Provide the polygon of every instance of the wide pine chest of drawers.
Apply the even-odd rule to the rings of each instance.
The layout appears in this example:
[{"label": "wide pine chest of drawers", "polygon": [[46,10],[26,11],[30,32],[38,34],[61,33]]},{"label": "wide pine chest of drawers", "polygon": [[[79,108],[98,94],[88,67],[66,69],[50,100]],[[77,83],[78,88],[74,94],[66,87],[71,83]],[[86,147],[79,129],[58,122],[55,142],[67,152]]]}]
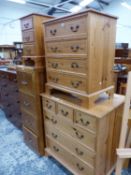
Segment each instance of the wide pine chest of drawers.
[{"label": "wide pine chest of drawers", "polygon": [[116,25],[116,17],[109,15],[97,12],[93,10],[88,10],[88,11],[64,17],[51,20],[44,23],[45,39],[45,50],[47,73],[47,77],[48,85],[56,85],[60,87],[64,87],[70,90],[80,91],[89,94],[101,90],[113,85],[113,81],[112,77],[113,73],[112,69],[114,60],[115,45]]}]

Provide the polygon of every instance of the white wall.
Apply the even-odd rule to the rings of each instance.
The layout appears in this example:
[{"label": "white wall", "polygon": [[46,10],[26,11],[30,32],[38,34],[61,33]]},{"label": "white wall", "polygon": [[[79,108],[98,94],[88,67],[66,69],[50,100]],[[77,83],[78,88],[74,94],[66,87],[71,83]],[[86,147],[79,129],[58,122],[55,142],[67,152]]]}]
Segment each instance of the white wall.
[{"label": "white wall", "polygon": [[[128,9],[122,6],[121,3],[124,1],[122,0],[113,0],[110,5],[106,7],[103,11],[119,17],[118,21],[117,22],[117,29],[116,42],[120,43],[125,42],[129,43],[129,47],[131,48],[131,21],[130,23],[131,19],[131,10]],[[127,2],[131,5],[131,0],[124,0]]]},{"label": "white wall", "polygon": [[0,45],[3,44],[13,44],[14,41],[22,41],[21,34],[20,23],[19,18],[29,14],[32,13],[39,13],[44,14],[44,11],[46,14],[46,9],[43,7],[37,7],[33,5],[28,5],[22,4],[20,5],[16,3],[10,2],[5,1],[7,0],[1,0],[0,5]]}]

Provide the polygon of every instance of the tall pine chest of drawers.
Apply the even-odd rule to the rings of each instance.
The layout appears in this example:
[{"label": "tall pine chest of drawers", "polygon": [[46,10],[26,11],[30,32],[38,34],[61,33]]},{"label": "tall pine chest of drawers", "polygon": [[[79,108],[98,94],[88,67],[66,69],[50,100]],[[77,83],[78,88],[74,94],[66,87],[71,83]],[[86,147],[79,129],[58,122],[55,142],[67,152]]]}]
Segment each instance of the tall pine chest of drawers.
[{"label": "tall pine chest of drawers", "polygon": [[[116,161],[115,151],[118,145],[120,132],[121,119],[123,108],[124,96],[114,95],[113,86],[113,71],[112,71],[114,59],[115,47],[116,23],[116,17],[90,9],[86,11],[48,21],[44,23],[45,38],[45,51],[47,75],[46,93],[42,95],[46,143],[46,153],[52,156],[60,162],[71,171],[74,175],[106,175],[110,173]],[[93,107],[80,101],[88,99],[86,102],[91,99],[95,99]],[[97,96],[101,97],[96,100]]]},{"label": "tall pine chest of drawers", "polygon": [[23,42],[23,55],[22,59],[23,61],[23,65],[19,66],[17,66],[17,76],[19,88],[21,104],[22,118],[23,127],[24,139],[27,145],[36,152],[41,155],[45,154],[44,153],[44,134],[43,123],[42,110],[41,104],[40,93],[44,92],[46,79],[45,73],[44,46],[43,42],[44,43],[43,39],[44,37],[42,25],[43,21],[47,20],[51,18],[51,16],[42,15],[36,14],[31,14],[22,18],[21,19],[21,26]]}]

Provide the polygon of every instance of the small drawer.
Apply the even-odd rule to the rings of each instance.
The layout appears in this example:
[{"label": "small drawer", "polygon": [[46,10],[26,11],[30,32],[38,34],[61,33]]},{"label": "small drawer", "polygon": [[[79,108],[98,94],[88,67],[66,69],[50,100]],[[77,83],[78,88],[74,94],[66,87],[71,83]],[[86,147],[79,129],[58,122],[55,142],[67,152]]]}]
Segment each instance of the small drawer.
[{"label": "small drawer", "polygon": [[51,42],[46,42],[46,54],[49,55],[54,55],[58,54],[67,56],[68,55],[86,55],[87,53],[87,41],[83,39],[78,39],[80,40],[63,41],[55,42],[57,41],[53,42],[55,41]]},{"label": "small drawer", "polygon": [[30,17],[25,18],[21,20],[21,26],[22,30],[26,30],[34,28],[33,27],[33,19],[30,15]]},{"label": "small drawer", "polygon": [[22,34],[23,41],[24,43],[33,42],[35,41],[34,31],[30,30],[28,31],[23,31]]},{"label": "small drawer", "polygon": [[48,123],[50,123],[54,125],[54,126],[57,125],[58,121],[57,116],[56,115],[44,110],[43,116],[44,114],[44,120]]},{"label": "small drawer", "polygon": [[49,58],[47,60],[47,65],[48,69],[50,69],[59,70],[64,71],[62,70],[67,71],[78,73],[87,73],[87,60],[83,61],[85,60],[71,59],[66,59],[62,58],[58,59],[52,58],[53,59]]},{"label": "small drawer", "polygon": [[44,109],[49,111],[56,112],[56,107],[55,102],[49,99],[45,98],[43,98],[43,107]]},{"label": "small drawer", "polygon": [[18,83],[19,89],[25,92],[27,92],[31,94],[34,92],[33,89],[34,91],[33,86],[33,82],[32,84],[33,79],[32,81],[33,75],[30,73],[26,72],[22,72],[18,71],[17,74]]},{"label": "small drawer", "polygon": [[61,118],[62,117],[68,118],[73,121],[73,109],[64,105],[60,104],[58,104],[58,114]]},{"label": "small drawer", "polygon": [[76,109],[75,113],[74,122],[80,126],[86,129],[92,130],[92,131],[96,132],[96,118],[88,114],[84,113],[80,111],[77,111]]},{"label": "small drawer", "polygon": [[23,125],[30,129],[31,130],[35,133],[37,134],[38,133],[37,120],[36,118],[33,118],[37,116],[35,116],[33,117],[33,116],[24,111],[22,111],[22,119]]},{"label": "small drawer", "polygon": [[36,103],[36,99],[33,97],[29,95],[22,93],[20,93],[21,107],[24,111],[25,110],[30,113],[36,115],[36,107],[37,109]]},{"label": "small drawer", "polygon": [[77,16],[77,18],[65,20],[66,21],[62,20],[62,21],[51,24],[51,23],[47,25],[45,25],[45,29],[46,37],[48,39],[55,37],[53,38],[57,37],[68,36],[72,35],[71,36],[83,34],[87,32],[86,21],[87,20],[86,16],[81,16],[79,19]]},{"label": "small drawer", "polygon": [[23,56],[42,56],[43,54],[43,47],[41,47],[34,43],[35,44],[30,43],[32,44],[24,44],[23,49]]},{"label": "small drawer", "polygon": [[30,130],[23,126],[24,140],[27,145],[32,149],[37,152],[39,152],[39,145],[38,140],[38,136],[37,136],[30,131]]}]

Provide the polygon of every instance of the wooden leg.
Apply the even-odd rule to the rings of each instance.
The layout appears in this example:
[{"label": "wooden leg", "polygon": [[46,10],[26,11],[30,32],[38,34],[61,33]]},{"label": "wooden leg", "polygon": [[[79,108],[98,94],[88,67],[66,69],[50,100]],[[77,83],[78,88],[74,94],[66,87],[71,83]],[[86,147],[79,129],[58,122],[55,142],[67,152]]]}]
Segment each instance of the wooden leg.
[{"label": "wooden leg", "polygon": [[116,168],[115,175],[121,175],[121,172],[123,164],[123,159],[118,158],[117,161]]}]

